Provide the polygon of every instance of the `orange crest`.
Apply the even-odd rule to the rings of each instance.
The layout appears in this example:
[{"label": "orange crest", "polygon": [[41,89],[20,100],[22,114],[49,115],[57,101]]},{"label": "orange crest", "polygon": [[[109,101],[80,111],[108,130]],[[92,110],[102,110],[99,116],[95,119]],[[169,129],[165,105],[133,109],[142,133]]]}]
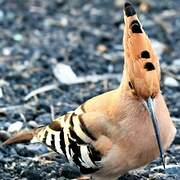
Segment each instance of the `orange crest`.
[{"label": "orange crest", "polygon": [[125,69],[126,73],[128,77],[132,87],[137,95],[145,99],[149,97],[155,97],[159,91],[160,89],[160,70],[158,57],[156,55],[153,49],[150,41],[148,37],[144,31],[140,22],[136,14],[136,12],[130,3],[125,3],[124,12],[124,22],[125,20],[124,34],[123,43],[124,47]]}]

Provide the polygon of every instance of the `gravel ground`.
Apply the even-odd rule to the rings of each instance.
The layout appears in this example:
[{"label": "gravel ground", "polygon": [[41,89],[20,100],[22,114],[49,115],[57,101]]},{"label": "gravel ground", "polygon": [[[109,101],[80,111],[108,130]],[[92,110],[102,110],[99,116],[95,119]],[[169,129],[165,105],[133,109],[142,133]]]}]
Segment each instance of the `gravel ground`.
[{"label": "gravel ground", "polygon": [[[118,87],[119,81],[116,76],[121,77],[123,61],[122,35],[123,25],[123,14],[121,4],[122,0],[90,0],[72,0],[54,0],[50,1],[46,0],[28,0],[24,1],[18,0],[0,0],[0,141],[2,142],[15,132],[25,128],[31,128],[51,122],[52,118],[60,115],[75,108],[81,103],[93,96]],[[178,164],[180,160],[180,61],[179,51],[180,43],[180,35],[179,31],[180,27],[180,0],[175,0],[171,1],[165,0],[152,0],[147,4],[139,0],[133,1],[140,14],[140,18],[160,57],[160,61],[162,69],[162,90],[169,108],[171,115],[177,126],[178,132],[173,144],[166,154],[166,163],[169,165],[165,174],[159,165],[159,159],[144,168],[130,173],[119,178],[122,180],[130,180],[138,179],[142,180],[151,179],[180,179],[180,168]],[[0,179],[67,179],[75,178],[79,175],[79,171],[74,167],[69,166],[64,157],[56,154],[50,154],[47,148],[40,144],[28,144],[20,144],[4,147],[0,147]],[[110,75],[111,78],[103,78],[103,80],[92,82],[87,82],[80,84],[63,84],[58,81],[54,69],[60,63],[69,65],[77,76],[83,77],[88,75],[97,78],[95,74],[102,75]],[[26,96],[31,92],[39,88],[42,88],[39,94],[32,96]],[[44,91],[44,87],[49,88],[49,91]]]}]

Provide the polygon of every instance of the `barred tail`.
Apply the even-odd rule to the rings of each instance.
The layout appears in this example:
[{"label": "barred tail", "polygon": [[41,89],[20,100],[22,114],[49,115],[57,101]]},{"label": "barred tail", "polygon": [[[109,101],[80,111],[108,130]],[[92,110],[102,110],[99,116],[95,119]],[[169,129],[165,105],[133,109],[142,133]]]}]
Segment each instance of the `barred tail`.
[{"label": "barred tail", "polygon": [[35,136],[36,138],[36,134],[43,128],[41,127],[39,128],[34,129],[30,130],[26,130],[19,132],[15,134],[4,142],[3,141],[3,145],[7,145],[19,143],[26,142],[32,140]]},{"label": "barred tail", "polygon": [[[101,166],[101,153],[90,143],[96,141],[96,137],[92,134],[86,126],[84,116],[75,114],[75,112],[67,113],[67,114],[56,119],[48,125],[33,130],[20,132],[13,136],[2,144],[12,144],[30,140],[34,139],[39,141],[43,143],[57,153],[64,154],[71,164],[75,164],[80,167],[80,171],[84,174],[88,174],[97,171]],[[91,114],[85,117],[91,117]]]}]

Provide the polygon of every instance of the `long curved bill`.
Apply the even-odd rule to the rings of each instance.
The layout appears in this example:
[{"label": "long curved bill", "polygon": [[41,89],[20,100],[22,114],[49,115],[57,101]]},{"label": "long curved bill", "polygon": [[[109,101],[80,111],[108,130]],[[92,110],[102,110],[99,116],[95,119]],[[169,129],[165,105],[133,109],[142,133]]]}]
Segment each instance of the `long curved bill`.
[{"label": "long curved bill", "polygon": [[165,167],[164,154],[163,154],[164,152],[161,141],[160,136],[160,131],[157,120],[156,114],[154,109],[154,105],[153,101],[151,97],[150,97],[146,100],[146,104],[152,120],[153,125],[155,132],[155,134],[157,142],[159,148],[160,156],[164,169],[165,169]]}]

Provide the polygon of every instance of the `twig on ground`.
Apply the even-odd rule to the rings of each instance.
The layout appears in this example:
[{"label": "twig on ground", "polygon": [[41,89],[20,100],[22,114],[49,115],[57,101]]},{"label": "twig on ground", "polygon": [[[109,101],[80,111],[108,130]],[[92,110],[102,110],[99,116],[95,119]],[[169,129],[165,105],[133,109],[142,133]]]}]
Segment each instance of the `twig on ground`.
[{"label": "twig on ground", "polygon": [[52,105],[50,105],[51,117],[52,122],[55,118],[54,106]]},{"label": "twig on ground", "polygon": [[27,122],[26,119],[25,115],[23,113],[19,113],[21,118],[25,124]]},{"label": "twig on ground", "polygon": [[30,105],[28,104],[20,104],[22,105],[17,105],[5,107],[1,107],[0,109],[0,113],[6,113],[8,111],[18,111],[20,109],[30,107]]},{"label": "twig on ground", "polygon": [[33,91],[32,91],[24,97],[24,100],[27,101],[32,98],[32,97],[45,92],[53,90],[58,88],[58,84],[52,84],[50,85],[46,85],[37,89]]},{"label": "twig on ground", "polygon": [[93,82],[93,83],[104,80],[112,79],[116,79],[120,81],[121,77],[121,74],[115,74],[117,73],[110,74],[106,74],[96,75],[98,74],[83,76],[77,76],[72,69],[71,66],[62,63],[55,64],[57,65],[53,67],[53,71],[54,75],[60,83],[69,85],[74,84],[79,84],[89,82]]},{"label": "twig on ground", "polygon": [[95,83],[96,82],[109,79],[117,79],[119,82],[121,78],[121,74],[116,73],[118,74],[113,73],[115,74],[110,74],[96,75],[90,75],[82,77],[78,77],[78,81],[79,81],[78,83],[93,82]]},{"label": "twig on ground", "polygon": [[65,102],[60,102],[56,105],[61,106],[65,106],[69,107],[73,109],[78,107],[78,105],[76,104],[72,104]]}]

